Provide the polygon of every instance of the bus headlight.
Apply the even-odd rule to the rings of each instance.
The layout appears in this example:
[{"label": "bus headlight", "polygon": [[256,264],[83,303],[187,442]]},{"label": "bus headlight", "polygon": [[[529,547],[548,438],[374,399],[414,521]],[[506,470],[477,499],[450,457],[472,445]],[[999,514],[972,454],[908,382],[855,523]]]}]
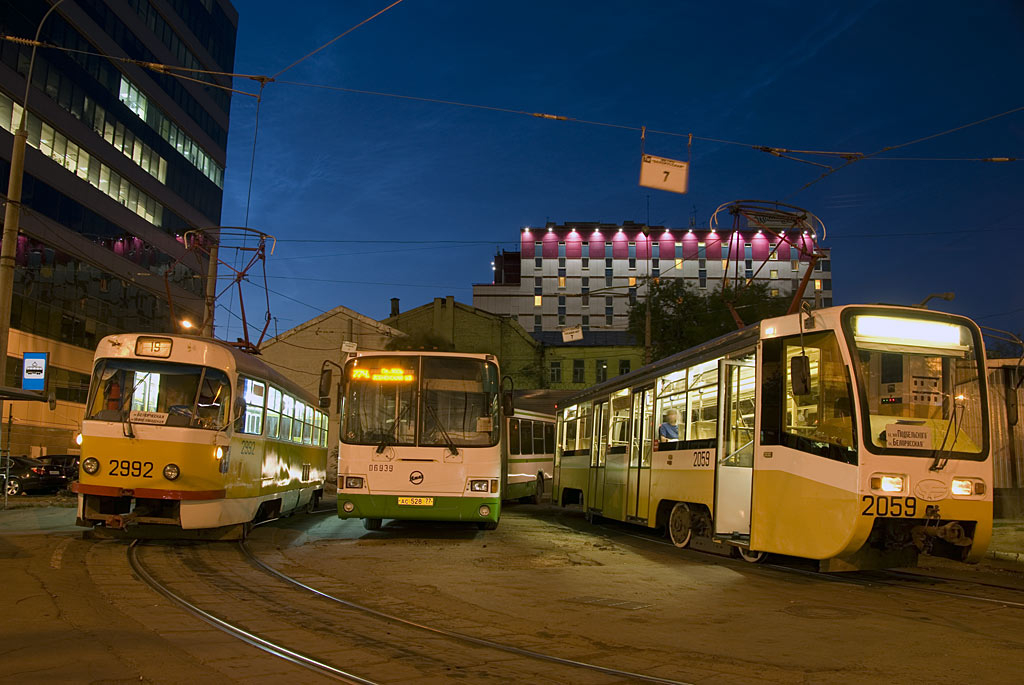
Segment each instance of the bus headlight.
[{"label": "bus headlight", "polygon": [[350,476],[346,476],[345,481],[345,489],[362,489],[363,487],[364,479],[361,477]]},{"label": "bus headlight", "polygon": [[90,475],[95,474],[99,469],[100,465],[98,460],[92,457],[88,457],[83,461],[81,465],[84,472]]},{"label": "bus headlight", "polygon": [[905,478],[903,475],[885,475],[880,474],[871,476],[870,485],[873,490],[879,490],[883,492],[901,492],[904,490]]},{"label": "bus headlight", "polygon": [[180,468],[175,464],[171,463],[166,465],[163,469],[163,474],[166,479],[170,481],[173,481],[179,478],[180,474]]},{"label": "bus headlight", "polygon": [[345,501],[343,505],[343,510],[348,513],[354,512],[355,507],[354,503],[350,501]]},{"label": "bus headlight", "polygon": [[81,432],[78,432],[75,437],[75,441],[76,445],[81,446],[83,442],[83,436]]},{"label": "bus headlight", "polygon": [[473,492],[488,492],[490,487],[489,480],[470,480],[470,490]]},{"label": "bus headlight", "polygon": [[951,490],[953,495],[969,496],[973,494],[974,489],[974,485],[973,481],[966,479],[961,479],[953,478],[951,485]]},{"label": "bus headlight", "polygon": [[487,505],[481,505],[478,510],[479,515],[482,517],[486,517],[490,515],[491,511],[490,507]]}]

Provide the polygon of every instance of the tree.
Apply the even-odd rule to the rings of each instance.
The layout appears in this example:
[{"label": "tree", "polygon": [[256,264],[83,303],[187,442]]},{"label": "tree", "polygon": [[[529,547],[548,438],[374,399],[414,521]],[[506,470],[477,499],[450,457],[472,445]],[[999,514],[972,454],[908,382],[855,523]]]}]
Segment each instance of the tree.
[{"label": "tree", "polygon": [[[756,282],[739,289],[728,285],[709,291],[699,290],[682,279],[654,279],[650,286],[652,360],[660,359],[737,329],[737,325],[728,306],[730,301],[745,324],[785,314],[790,302],[789,298],[771,297],[768,285]],[[648,299],[638,301],[630,309],[629,329],[639,342],[644,342],[645,316]]]}]

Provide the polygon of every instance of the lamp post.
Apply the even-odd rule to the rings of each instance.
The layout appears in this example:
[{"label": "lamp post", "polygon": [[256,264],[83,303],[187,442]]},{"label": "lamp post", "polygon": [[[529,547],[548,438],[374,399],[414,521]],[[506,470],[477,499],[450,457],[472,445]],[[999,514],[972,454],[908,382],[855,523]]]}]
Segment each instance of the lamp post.
[{"label": "lamp post", "polygon": [[42,27],[48,17],[64,0],[57,0],[47,11],[38,24],[32,49],[27,74],[20,121],[14,136],[2,238],[0,245],[0,363],[5,369],[8,348],[17,239],[19,226],[27,133],[28,102],[35,57],[38,43]]}]

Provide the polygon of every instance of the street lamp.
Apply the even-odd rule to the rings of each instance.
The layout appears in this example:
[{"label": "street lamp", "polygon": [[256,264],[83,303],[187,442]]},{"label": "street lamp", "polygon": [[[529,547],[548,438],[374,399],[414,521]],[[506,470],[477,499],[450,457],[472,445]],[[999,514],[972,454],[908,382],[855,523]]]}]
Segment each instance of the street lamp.
[{"label": "street lamp", "polygon": [[8,348],[17,238],[19,228],[25,153],[27,138],[28,101],[36,52],[43,24],[50,15],[64,0],[57,0],[44,15],[37,26],[27,73],[20,121],[14,137],[11,160],[2,238],[0,245],[0,364],[6,360]]}]

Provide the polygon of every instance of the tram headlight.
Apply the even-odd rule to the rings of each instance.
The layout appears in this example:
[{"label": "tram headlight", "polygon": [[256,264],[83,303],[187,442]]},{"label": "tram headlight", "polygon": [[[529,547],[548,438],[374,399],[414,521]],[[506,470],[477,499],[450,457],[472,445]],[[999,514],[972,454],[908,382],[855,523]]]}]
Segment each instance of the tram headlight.
[{"label": "tram headlight", "polygon": [[470,490],[473,492],[488,492],[490,487],[489,480],[470,480]]},{"label": "tram headlight", "polygon": [[180,468],[175,464],[171,463],[166,465],[163,469],[163,474],[166,479],[170,481],[173,481],[179,478],[180,474]]},{"label": "tram headlight", "polygon": [[872,490],[879,490],[883,492],[903,492],[906,478],[902,475],[885,475],[879,474],[871,476],[870,483]]},{"label": "tram headlight", "polygon": [[362,489],[363,487],[364,479],[361,477],[350,476],[346,476],[345,481],[345,489]]},{"label": "tram headlight", "polygon": [[78,432],[75,437],[75,441],[76,445],[81,446],[83,442],[83,436],[81,432]]},{"label": "tram headlight", "polygon": [[99,470],[100,464],[98,460],[92,457],[89,457],[82,461],[81,465],[83,470],[86,474],[93,475]]},{"label": "tram headlight", "polygon": [[214,451],[214,455],[217,460],[223,459],[224,455],[224,450],[222,446],[217,446]]},{"label": "tram headlight", "polygon": [[961,479],[953,478],[951,485],[951,491],[953,495],[969,496],[973,494],[974,489],[974,485],[973,481],[966,479]]}]

